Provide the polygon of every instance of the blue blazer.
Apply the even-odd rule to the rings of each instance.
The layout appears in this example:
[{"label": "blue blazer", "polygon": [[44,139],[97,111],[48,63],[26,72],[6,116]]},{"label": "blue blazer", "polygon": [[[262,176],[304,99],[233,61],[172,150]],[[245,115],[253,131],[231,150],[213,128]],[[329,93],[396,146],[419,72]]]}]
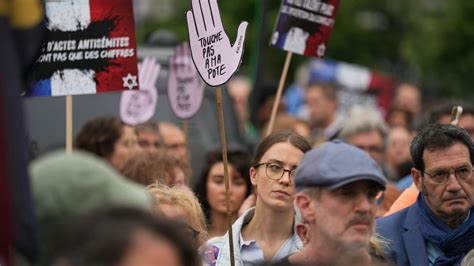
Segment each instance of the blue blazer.
[{"label": "blue blazer", "polygon": [[388,259],[390,259],[400,266],[410,265],[417,266],[428,266],[428,261],[425,241],[419,229],[419,224],[418,215],[419,209],[417,204],[414,204],[409,207],[399,211],[389,216],[378,219],[376,223],[376,229],[377,233],[389,241],[389,247],[385,254]]}]

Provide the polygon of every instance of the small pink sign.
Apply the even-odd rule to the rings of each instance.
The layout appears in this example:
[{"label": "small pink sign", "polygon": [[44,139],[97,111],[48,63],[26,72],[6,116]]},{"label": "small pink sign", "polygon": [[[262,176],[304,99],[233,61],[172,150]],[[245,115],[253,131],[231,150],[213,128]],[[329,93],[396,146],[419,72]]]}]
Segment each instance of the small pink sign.
[{"label": "small pink sign", "polygon": [[137,125],[148,121],[155,113],[158,96],[157,89],[155,85],[161,69],[161,65],[157,63],[155,58],[148,57],[143,60],[143,62],[138,64],[138,71],[140,88],[136,91],[126,91],[122,93],[120,105],[120,114],[122,121],[130,125]]},{"label": "small pink sign", "polygon": [[191,54],[188,43],[183,43],[177,47],[173,56],[169,58],[168,90],[168,96],[171,107],[176,116],[182,119],[188,119],[195,115],[200,108],[203,97],[205,84],[202,80],[193,64]]}]

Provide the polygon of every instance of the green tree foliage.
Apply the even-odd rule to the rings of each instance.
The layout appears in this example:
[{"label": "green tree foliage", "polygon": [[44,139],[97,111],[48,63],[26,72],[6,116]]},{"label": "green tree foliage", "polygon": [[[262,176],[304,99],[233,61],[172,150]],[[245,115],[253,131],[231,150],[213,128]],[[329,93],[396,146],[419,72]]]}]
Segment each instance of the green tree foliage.
[{"label": "green tree foliage", "polygon": [[[428,0],[424,1],[398,0],[341,0],[335,25],[330,39],[326,57],[361,65],[392,76],[401,81],[409,81],[419,84],[428,95],[460,97],[474,97],[474,91],[470,88],[474,81],[474,76],[470,73],[474,68],[474,1],[463,0],[455,1]],[[259,52],[264,53],[265,60],[261,74],[265,80],[270,80],[276,83],[280,75],[286,52],[267,46],[279,10],[280,0],[248,0],[230,1],[220,0],[219,3],[224,25],[231,40],[235,37],[239,23],[244,20],[249,21],[249,27],[247,32],[246,49],[241,70],[250,74]],[[170,20],[160,22],[149,20],[138,31],[138,36],[144,36],[144,33],[161,28],[166,28],[176,32],[180,40],[185,41],[187,37],[185,11],[191,8],[191,1],[175,0],[174,13]],[[264,32],[260,28],[260,13],[261,1],[267,1],[268,10],[266,18]],[[307,59],[301,56],[294,56],[291,64],[289,81],[292,80],[293,71],[299,63]],[[258,41],[262,35],[265,42],[264,51],[257,51]]]},{"label": "green tree foliage", "polygon": [[414,6],[421,11],[416,14],[413,10],[409,22],[413,29],[408,35],[401,52],[401,56],[411,63],[410,65],[420,70],[423,82],[426,86],[439,89],[440,94],[444,96],[451,96],[460,98],[473,97],[474,91],[471,87],[474,82],[474,75],[470,72],[474,70],[474,50],[472,46],[474,43],[474,1],[441,1],[438,7],[430,9],[428,8],[423,9],[418,6]]},{"label": "green tree foliage", "polygon": [[[234,42],[239,24],[243,21],[248,21],[249,25],[246,36],[246,51],[244,54],[243,62],[249,62],[250,56],[249,50],[253,48],[256,41],[256,28],[254,23],[255,11],[257,7],[258,1],[248,0],[239,1],[238,3],[233,1],[222,1],[219,2],[220,11],[224,27],[231,41]],[[155,31],[159,29],[167,29],[176,33],[179,40],[184,41],[188,40],[188,35],[185,15],[186,11],[191,9],[191,0],[175,0],[173,3],[174,11],[170,19],[165,21],[149,19],[144,23],[144,28],[137,28],[137,35],[140,36],[139,43],[143,43],[145,37],[147,33]]]}]

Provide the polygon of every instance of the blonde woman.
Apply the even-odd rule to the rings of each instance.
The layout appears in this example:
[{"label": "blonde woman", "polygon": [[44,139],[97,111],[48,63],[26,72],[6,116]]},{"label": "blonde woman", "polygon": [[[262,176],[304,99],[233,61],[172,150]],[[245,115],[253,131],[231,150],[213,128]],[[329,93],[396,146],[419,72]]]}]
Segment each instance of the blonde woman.
[{"label": "blonde woman", "polygon": [[186,235],[192,238],[196,248],[200,247],[207,239],[207,230],[204,215],[202,209],[198,200],[192,191],[188,188],[184,186],[171,188],[159,183],[154,183],[147,188],[154,197],[155,201],[153,208],[153,212],[157,214],[162,215],[172,220],[182,224],[186,231]]}]

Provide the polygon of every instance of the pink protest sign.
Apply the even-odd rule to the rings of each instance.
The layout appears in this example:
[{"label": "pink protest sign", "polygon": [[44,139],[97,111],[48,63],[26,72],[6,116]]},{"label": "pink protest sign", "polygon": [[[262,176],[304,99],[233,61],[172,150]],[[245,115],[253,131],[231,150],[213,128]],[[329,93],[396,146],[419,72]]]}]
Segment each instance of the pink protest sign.
[{"label": "pink protest sign", "polygon": [[248,24],[247,22],[243,22],[239,25],[236,42],[231,46],[229,39],[224,30],[221,19],[217,3],[217,0],[192,0],[192,10],[187,12],[187,22],[191,51],[193,60],[196,67],[203,80],[209,85],[214,87],[219,86],[227,82],[240,65],[242,55],[246,29]]},{"label": "pink protest sign", "polygon": [[143,60],[143,62],[138,64],[138,70],[140,85],[140,89],[137,91],[126,91],[122,93],[120,105],[120,115],[123,122],[132,125],[137,125],[148,121],[155,113],[158,96],[157,89],[155,85],[161,69],[161,65],[156,62],[156,59],[148,57]]},{"label": "pink protest sign", "polygon": [[203,97],[205,84],[202,80],[193,64],[191,54],[188,43],[183,43],[177,47],[174,54],[169,60],[168,89],[168,95],[171,107],[176,116],[182,119],[188,119],[195,115],[199,109],[201,105]]},{"label": "pink protest sign", "polygon": [[325,53],[329,37],[334,24],[338,6],[339,6],[339,0],[282,0],[279,16],[273,33],[271,38],[270,45],[287,51],[307,56],[322,57]]}]

